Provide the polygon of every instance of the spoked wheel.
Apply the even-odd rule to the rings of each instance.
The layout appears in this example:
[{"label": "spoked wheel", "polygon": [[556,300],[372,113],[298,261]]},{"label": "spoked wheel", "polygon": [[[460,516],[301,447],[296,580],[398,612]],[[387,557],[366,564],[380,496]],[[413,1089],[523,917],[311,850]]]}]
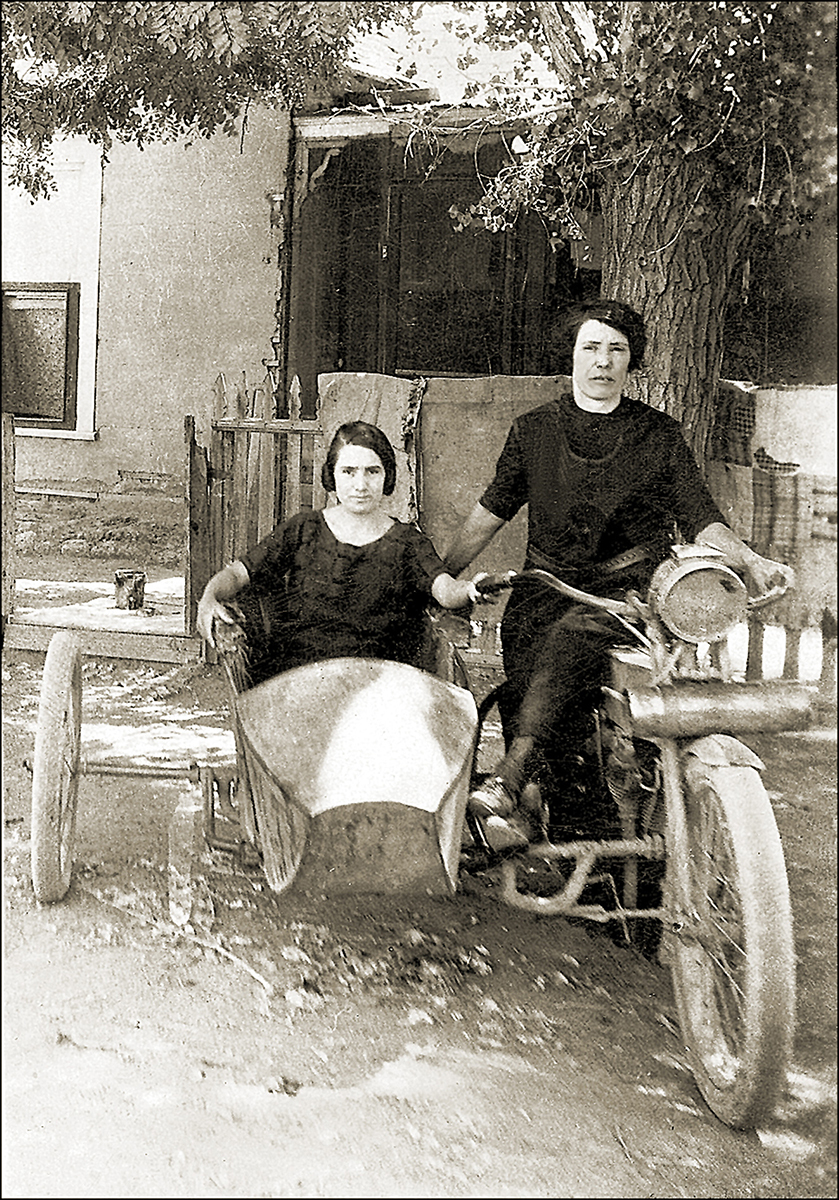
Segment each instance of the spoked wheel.
[{"label": "spoked wheel", "polygon": [[36,897],[42,904],[61,900],[69,888],[72,867],[80,758],[82,679],[82,658],[78,638],[70,631],[56,634],[51,640],[45,660],[36,733],[33,773],[31,862],[33,885]]},{"label": "spoked wheel", "polygon": [[710,1108],[725,1124],[750,1129],[771,1114],[785,1079],[794,1028],[795,972],[790,903],[782,846],[772,811],[758,771],[750,766],[711,767],[688,755],[684,779],[685,829],[671,838],[667,856],[682,855],[681,886],[675,870],[675,927],[670,960],[679,1017],[697,1085]]}]

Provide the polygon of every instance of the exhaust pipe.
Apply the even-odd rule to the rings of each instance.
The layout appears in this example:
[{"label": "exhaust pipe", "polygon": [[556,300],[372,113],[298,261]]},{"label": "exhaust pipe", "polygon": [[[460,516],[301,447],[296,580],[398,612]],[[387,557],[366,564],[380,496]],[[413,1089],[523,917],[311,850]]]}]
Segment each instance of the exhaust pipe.
[{"label": "exhaust pipe", "polygon": [[752,684],[683,681],[669,688],[638,688],[627,692],[634,735],[643,738],[667,738],[696,737],[714,733],[740,734],[805,729],[813,722],[812,706],[817,690],[798,683],[766,682]]}]

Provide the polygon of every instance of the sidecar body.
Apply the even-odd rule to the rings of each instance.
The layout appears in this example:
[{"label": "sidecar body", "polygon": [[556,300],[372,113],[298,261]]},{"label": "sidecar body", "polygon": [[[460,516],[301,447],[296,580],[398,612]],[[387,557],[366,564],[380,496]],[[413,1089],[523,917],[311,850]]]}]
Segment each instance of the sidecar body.
[{"label": "sidecar body", "polygon": [[332,895],[353,892],[450,894],[455,890],[463,825],[477,730],[477,710],[470,691],[410,665],[374,659],[336,658],[293,669],[233,696],[238,763],[237,797],[241,823],[262,855],[266,877],[273,890],[281,893],[291,886]]}]

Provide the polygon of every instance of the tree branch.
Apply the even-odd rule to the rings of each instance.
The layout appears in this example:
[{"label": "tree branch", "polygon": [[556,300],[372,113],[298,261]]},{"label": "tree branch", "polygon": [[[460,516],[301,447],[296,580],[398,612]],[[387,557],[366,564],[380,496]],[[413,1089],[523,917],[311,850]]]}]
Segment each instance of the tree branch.
[{"label": "tree branch", "polygon": [[565,6],[549,0],[536,0],[534,7],[541,23],[545,38],[549,48],[555,69],[562,83],[566,85],[571,83],[586,57],[585,50],[572,16],[565,10]]}]

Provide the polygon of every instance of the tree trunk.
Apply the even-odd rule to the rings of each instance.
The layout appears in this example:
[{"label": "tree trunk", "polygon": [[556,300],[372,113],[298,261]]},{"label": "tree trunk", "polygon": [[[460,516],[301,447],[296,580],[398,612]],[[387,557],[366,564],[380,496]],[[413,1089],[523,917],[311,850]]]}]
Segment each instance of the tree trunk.
[{"label": "tree trunk", "polygon": [[[678,419],[700,466],[704,468],[709,452],[723,351],[723,334],[730,281],[747,231],[746,213],[738,199],[721,195],[700,152],[668,164],[662,156],[671,152],[666,145],[646,155],[636,166],[604,172],[598,187],[604,222],[602,296],[626,301],[643,314],[649,335],[644,368],[631,377],[634,395]],[[558,75],[567,83],[585,56],[573,18],[564,5],[546,0],[535,5]],[[636,1],[619,5],[618,39],[630,26]]]},{"label": "tree trunk", "polygon": [[604,221],[604,251],[602,295],[627,302],[644,315],[649,337],[643,369],[632,376],[634,395],[678,419],[700,466],[704,467],[708,457],[723,350],[723,331],[731,276],[746,233],[745,213],[720,202],[719,196],[703,206],[703,193],[708,182],[700,163],[687,159],[677,169],[659,159],[645,163],[629,182],[617,175],[601,184],[600,198]]}]

